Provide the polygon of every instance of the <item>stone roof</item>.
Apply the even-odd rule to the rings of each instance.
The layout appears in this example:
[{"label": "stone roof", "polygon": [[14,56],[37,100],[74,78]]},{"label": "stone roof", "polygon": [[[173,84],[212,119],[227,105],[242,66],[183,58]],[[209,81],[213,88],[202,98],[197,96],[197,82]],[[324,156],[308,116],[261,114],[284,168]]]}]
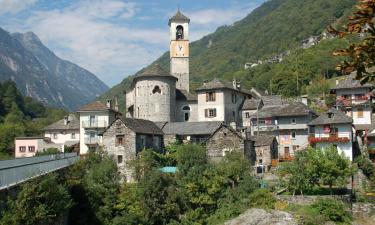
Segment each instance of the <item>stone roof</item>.
[{"label": "stone roof", "polygon": [[222,89],[228,89],[243,93],[247,95],[252,95],[251,91],[244,89],[238,89],[234,88],[232,83],[230,82],[219,80],[218,78],[214,78],[214,79],[208,82],[204,82],[204,84],[195,90],[198,92],[201,91],[215,90]]},{"label": "stone roof", "polygon": [[282,105],[283,103],[281,96],[282,95],[265,95],[267,96],[263,96],[259,97],[261,98],[264,105],[265,106],[273,106]]},{"label": "stone roof", "polygon": [[193,101],[197,101],[198,99],[197,100],[197,95],[193,93],[188,92],[185,90],[176,89],[176,99],[178,100]]},{"label": "stone roof", "polygon": [[43,128],[44,131],[53,130],[79,130],[80,127],[79,120],[74,114],[69,114],[67,120],[68,118],[68,121],[66,125],[65,122],[65,118],[58,121]]},{"label": "stone roof", "polygon": [[178,10],[175,15],[170,18],[169,21],[169,26],[171,22],[174,21],[185,21],[190,22],[190,19],[186,16],[179,11],[181,10]]},{"label": "stone roof", "polygon": [[355,79],[355,73],[357,72],[353,72],[344,79],[338,81],[338,84],[331,90],[345,89],[362,88],[372,88],[373,86],[373,85],[368,83],[363,85],[360,84],[360,81]]},{"label": "stone roof", "polygon": [[242,105],[242,110],[255,110],[259,107],[258,106],[261,102],[261,100],[259,99],[246,99],[244,102],[243,107]]},{"label": "stone roof", "polygon": [[262,134],[258,136],[251,136],[248,138],[252,141],[254,141],[254,145],[255,147],[264,146],[271,146],[273,144],[275,137],[276,136],[270,135]]},{"label": "stone roof", "polygon": [[215,121],[211,122],[159,122],[155,124],[162,129],[165,134],[184,135],[210,135],[216,131],[222,124],[222,122],[218,121]]},{"label": "stone roof", "polygon": [[316,114],[309,107],[304,104],[300,102],[294,102],[294,103],[272,106],[264,107],[257,112],[253,114],[252,118],[253,117],[259,116],[259,118],[277,117],[296,116],[306,116],[310,114],[311,113]]},{"label": "stone roof", "polygon": [[322,114],[317,118],[311,121],[308,125],[311,126],[317,125],[336,124],[351,124],[352,122],[352,118],[348,116],[344,113],[335,109],[331,109],[326,112]]},{"label": "stone roof", "polygon": [[77,112],[86,111],[104,111],[113,110],[109,108],[108,108],[106,104],[99,101],[95,101],[81,107],[77,110]]},{"label": "stone roof", "polygon": [[143,71],[137,74],[134,78],[134,79],[142,77],[166,77],[177,80],[177,78],[173,76],[168,72],[163,69],[159,64],[155,64],[148,67]]},{"label": "stone roof", "polygon": [[162,135],[164,134],[162,130],[153,122],[148,120],[138,119],[121,117],[119,119],[130,129],[134,131],[135,133],[148,134]]}]

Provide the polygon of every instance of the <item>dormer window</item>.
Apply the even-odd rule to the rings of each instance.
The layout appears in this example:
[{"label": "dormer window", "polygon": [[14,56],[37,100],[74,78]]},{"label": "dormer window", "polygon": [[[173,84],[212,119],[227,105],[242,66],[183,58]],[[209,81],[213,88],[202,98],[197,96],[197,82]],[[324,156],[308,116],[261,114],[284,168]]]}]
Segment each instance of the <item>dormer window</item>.
[{"label": "dormer window", "polygon": [[155,93],[161,94],[161,90],[159,86],[156,85],[152,91],[153,94],[157,94]]},{"label": "dormer window", "polygon": [[176,40],[180,40],[184,39],[184,31],[183,26],[179,25],[176,27]]},{"label": "dormer window", "polygon": [[333,117],[333,113],[329,112],[328,114],[327,112],[328,118],[332,118]]}]

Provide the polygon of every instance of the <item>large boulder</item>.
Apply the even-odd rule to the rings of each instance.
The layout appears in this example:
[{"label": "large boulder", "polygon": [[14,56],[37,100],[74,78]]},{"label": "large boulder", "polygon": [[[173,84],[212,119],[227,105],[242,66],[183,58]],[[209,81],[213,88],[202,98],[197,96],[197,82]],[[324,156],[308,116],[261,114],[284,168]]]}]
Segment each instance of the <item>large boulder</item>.
[{"label": "large boulder", "polygon": [[292,215],[286,212],[274,210],[271,210],[267,211],[263,209],[253,208],[248,210],[244,213],[237,217],[231,220],[226,222],[225,225],[297,225],[297,223],[294,219]]}]

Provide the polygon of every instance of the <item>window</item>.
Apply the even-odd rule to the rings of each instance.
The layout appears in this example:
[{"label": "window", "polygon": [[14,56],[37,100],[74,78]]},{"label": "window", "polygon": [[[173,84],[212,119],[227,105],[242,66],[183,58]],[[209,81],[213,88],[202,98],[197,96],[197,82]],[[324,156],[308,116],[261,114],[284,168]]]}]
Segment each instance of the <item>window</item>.
[{"label": "window", "polygon": [[153,90],[152,91],[153,94],[157,94],[155,93],[160,94],[161,94],[161,90],[159,86],[155,86]]},{"label": "window", "polygon": [[141,149],[147,148],[146,147],[146,136],[144,135],[140,135],[140,139]]},{"label": "window", "polygon": [[364,116],[363,108],[361,107],[360,106],[357,110],[357,118],[363,118]]},{"label": "window", "polygon": [[292,131],[291,134],[292,139],[296,139],[296,132],[294,131]]},{"label": "window", "polygon": [[248,112],[246,112],[245,115],[246,118],[250,118],[250,113]]},{"label": "window", "polygon": [[207,118],[211,118],[216,117],[217,113],[216,115],[216,109],[205,109],[205,117]]},{"label": "window", "polygon": [[176,40],[180,40],[184,39],[184,31],[183,26],[179,25],[176,27]]},{"label": "window", "polygon": [[117,155],[117,164],[122,164],[123,162],[123,155]]},{"label": "window", "polygon": [[26,152],[26,146],[20,146],[19,148],[19,152]]},{"label": "window", "polygon": [[28,146],[28,151],[31,152],[35,152],[35,146]]},{"label": "window", "polygon": [[184,114],[184,121],[189,121],[190,113],[186,112]]},{"label": "window", "polygon": [[215,92],[207,92],[206,95],[206,102],[212,102],[216,100],[216,96]]},{"label": "window", "polygon": [[236,114],[235,111],[232,111],[232,114],[233,118],[236,118]]},{"label": "window", "polygon": [[190,111],[190,107],[188,106],[184,106],[182,110],[189,111]]},{"label": "window", "polygon": [[57,133],[53,133],[53,139],[57,139],[58,138],[58,134]]},{"label": "window", "polygon": [[291,121],[292,124],[296,124],[296,118],[292,118]]},{"label": "window", "polygon": [[123,146],[124,142],[124,135],[117,135],[116,137],[116,141],[115,146]]},{"label": "window", "polygon": [[237,95],[234,93],[232,93],[232,103],[235,104],[237,103]]},{"label": "window", "polygon": [[136,90],[136,96],[139,97],[140,95],[139,91],[139,87],[137,87]]},{"label": "window", "polygon": [[181,109],[185,112],[183,112],[184,114],[184,121],[189,121],[190,115],[190,107],[189,106],[185,106]]},{"label": "window", "polygon": [[76,137],[75,133],[71,133],[71,139],[75,139]]}]

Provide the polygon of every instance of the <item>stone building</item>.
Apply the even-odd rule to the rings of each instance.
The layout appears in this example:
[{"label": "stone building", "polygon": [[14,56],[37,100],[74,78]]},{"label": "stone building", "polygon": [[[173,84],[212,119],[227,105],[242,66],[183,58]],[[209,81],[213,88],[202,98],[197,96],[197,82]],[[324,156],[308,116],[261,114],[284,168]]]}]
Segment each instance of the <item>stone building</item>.
[{"label": "stone building", "polygon": [[331,109],[326,112],[322,114],[317,118],[312,121],[308,124],[310,132],[309,142],[312,146],[320,148],[325,148],[331,146],[335,147],[348,158],[353,161],[353,143],[355,140],[353,137],[352,121],[353,122],[352,118],[348,116],[344,113],[335,109]]},{"label": "stone building", "polygon": [[190,19],[179,11],[169,20],[170,34],[170,72],[164,70],[158,65],[152,65],[134,77],[131,87],[126,91],[126,116],[130,118],[146,119],[155,122],[200,122],[219,121],[229,123],[235,123],[239,127],[242,122],[241,107],[246,98],[252,98],[252,92],[242,89],[239,82],[233,81],[233,83],[221,81],[217,79],[205,83],[196,90],[196,94],[191,91],[189,85],[189,25]]},{"label": "stone building", "polygon": [[240,152],[245,158],[249,160],[251,164],[254,164],[255,160],[254,141],[248,140],[242,135],[238,132],[229,126],[222,124],[205,142],[207,150],[207,156],[209,160],[213,162],[217,162],[221,160],[226,154],[233,152]]},{"label": "stone building", "polygon": [[263,135],[249,137],[249,139],[253,141],[254,143],[255,155],[256,155],[255,159],[255,163],[254,167],[255,167],[257,172],[261,171],[262,172],[268,172],[273,165],[273,161],[278,159],[278,144],[275,136],[271,135],[261,134]]},{"label": "stone building", "polygon": [[165,145],[176,142],[181,143],[185,143],[189,142],[193,143],[197,143],[197,144],[205,142],[223,123],[219,121],[212,122],[168,122],[156,123],[159,128],[163,130],[164,134],[164,141]]},{"label": "stone building", "polygon": [[133,171],[127,163],[136,158],[139,152],[145,149],[152,149],[161,153],[163,149],[163,131],[152,122],[147,120],[119,117],[106,129],[102,135],[103,150],[107,152],[115,158],[120,171],[125,177],[127,182],[133,182]]}]

